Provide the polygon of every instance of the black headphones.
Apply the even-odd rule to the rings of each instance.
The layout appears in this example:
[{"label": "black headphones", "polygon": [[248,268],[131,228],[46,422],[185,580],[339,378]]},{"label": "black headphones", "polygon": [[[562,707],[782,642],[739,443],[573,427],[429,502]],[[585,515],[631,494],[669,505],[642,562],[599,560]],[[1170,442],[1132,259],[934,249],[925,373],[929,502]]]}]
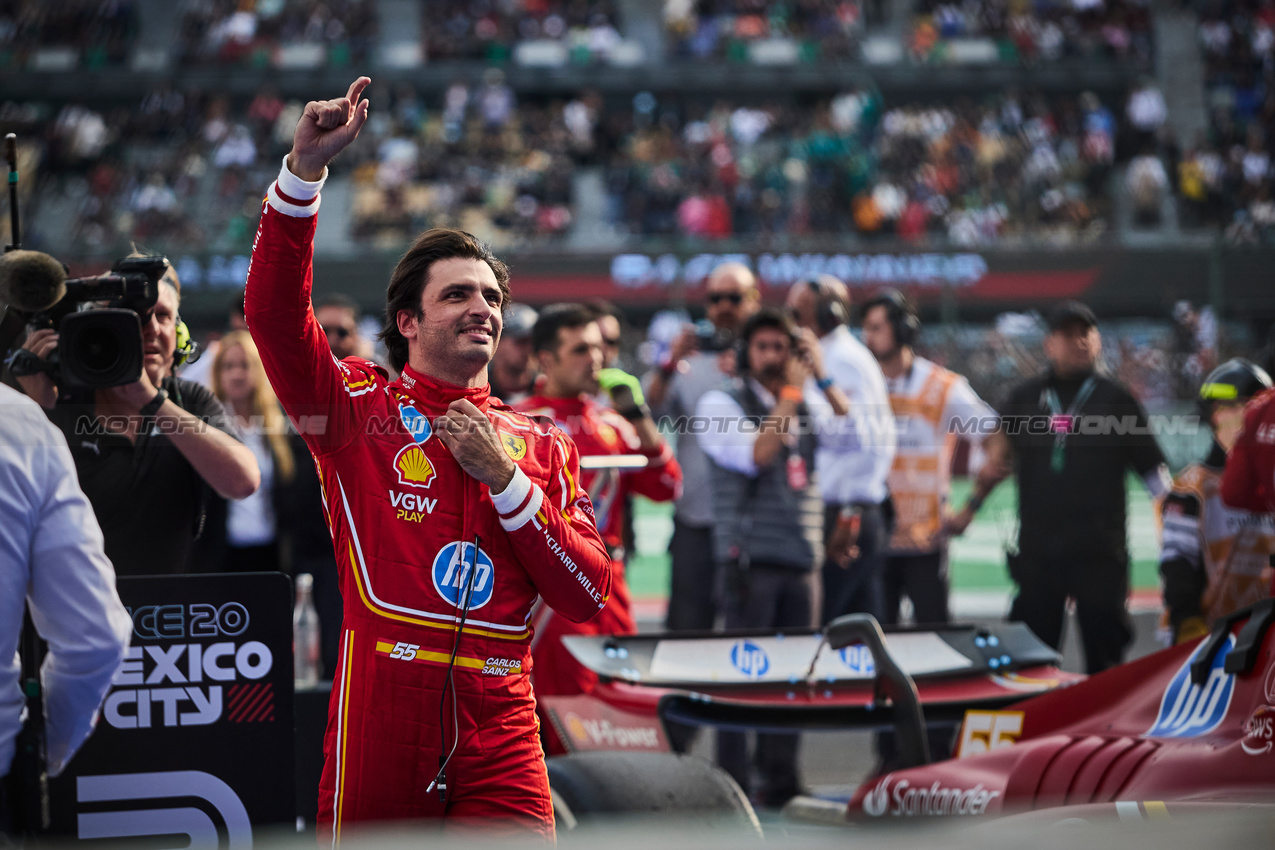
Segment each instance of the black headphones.
[{"label": "black headphones", "polygon": [[896,347],[913,346],[921,331],[921,323],[913,305],[901,292],[895,289],[887,289],[877,294],[863,306],[864,316],[871,309],[878,306],[884,307],[893,331]]},{"label": "black headphones", "polygon": [[749,371],[748,350],[752,336],[760,329],[779,326],[787,336],[791,347],[795,349],[798,343],[798,332],[794,321],[786,312],[767,307],[759,310],[747,319],[740,329],[734,348],[737,374],[744,377]]},{"label": "black headphones", "polygon": [[839,294],[831,291],[817,278],[808,278],[806,283],[816,296],[816,306],[815,321],[820,331],[821,335],[829,333],[841,325],[848,324],[850,319],[850,311],[848,301]]}]

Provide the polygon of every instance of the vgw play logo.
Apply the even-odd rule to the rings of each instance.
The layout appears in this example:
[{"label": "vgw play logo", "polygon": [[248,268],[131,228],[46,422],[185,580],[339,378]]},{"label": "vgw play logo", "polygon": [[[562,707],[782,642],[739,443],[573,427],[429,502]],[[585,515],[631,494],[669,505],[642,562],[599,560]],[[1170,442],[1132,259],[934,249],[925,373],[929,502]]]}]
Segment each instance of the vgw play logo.
[{"label": "vgw play logo", "polygon": [[740,640],[733,645],[730,654],[730,659],[733,666],[744,675],[754,678],[761,677],[768,672],[770,664],[767,654],[761,647],[749,640]]},{"label": "vgw play logo", "polygon": [[1199,648],[1184,662],[1166,688],[1155,723],[1145,735],[1157,738],[1186,738],[1197,737],[1210,733],[1219,726],[1227,714],[1234,691],[1235,676],[1224,671],[1225,658],[1237,643],[1232,634],[1214,654],[1206,681],[1202,686],[1191,683],[1190,666],[1208,642],[1202,642]]}]

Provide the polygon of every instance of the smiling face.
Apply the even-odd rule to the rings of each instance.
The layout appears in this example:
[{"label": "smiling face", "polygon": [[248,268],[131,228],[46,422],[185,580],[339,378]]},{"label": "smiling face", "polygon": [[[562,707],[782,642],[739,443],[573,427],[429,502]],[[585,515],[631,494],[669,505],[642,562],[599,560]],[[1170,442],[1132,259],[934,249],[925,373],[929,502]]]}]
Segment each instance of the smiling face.
[{"label": "smiling face", "polygon": [[435,262],[430,267],[428,280],[422,291],[419,315],[401,309],[396,316],[398,329],[408,343],[408,364],[417,371],[460,386],[480,386],[487,383],[487,366],[495,352],[503,325],[501,312],[502,294],[493,271],[485,261],[465,258],[450,258]]},{"label": "smiling face", "polygon": [[142,317],[142,331],[144,366],[152,383],[158,387],[161,380],[171,372],[175,354],[178,299],[177,291],[165,282],[158,287],[159,293],[155,306],[150,313]]}]

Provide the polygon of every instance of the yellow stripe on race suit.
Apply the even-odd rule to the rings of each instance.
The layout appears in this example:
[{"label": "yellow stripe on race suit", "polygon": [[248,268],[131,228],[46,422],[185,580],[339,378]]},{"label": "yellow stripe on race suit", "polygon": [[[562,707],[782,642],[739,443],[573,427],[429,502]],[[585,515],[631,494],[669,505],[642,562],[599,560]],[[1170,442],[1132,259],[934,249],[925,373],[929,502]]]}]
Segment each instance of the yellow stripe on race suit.
[{"label": "yellow stripe on race suit", "polygon": [[[455,622],[434,622],[384,610],[374,605],[365,591],[353,546],[349,544],[349,557],[354,578],[361,598],[367,608],[374,613],[383,617],[422,626],[455,632]],[[505,633],[465,627],[462,633],[506,640],[522,640],[529,636],[531,630],[525,629],[518,633]]]},{"label": "yellow stripe on race suit", "polygon": [[[417,645],[398,643],[392,643],[388,641],[377,641],[375,653],[407,662],[436,663],[446,665],[450,663],[452,657],[449,653],[424,650]],[[483,659],[457,655],[455,660],[456,666],[481,670],[487,665]],[[398,647],[405,647],[398,656],[392,655]]]},{"label": "yellow stripe on race suit", "polygon": [[566,479],[566,485],[563,502],[561,506],[561,512],[564,518],[569,520],[568,511],[570,506],[575,503],[577,487],[569,468],[569,453],[559,438],[557,445],[562,455],[561,471]]},{"label": "yellow stripe on race suit", "polygon": [[344,788],[344,773],[347,762],[346,747],[348,735],[349,698],[353,653],[354,632],[349,630],[346,634],[345,656],[342,660],[342,680],[340,694],[338,738],[338,751],[336,791],[334,819],[334,847],[339,846],[343,816]]}]

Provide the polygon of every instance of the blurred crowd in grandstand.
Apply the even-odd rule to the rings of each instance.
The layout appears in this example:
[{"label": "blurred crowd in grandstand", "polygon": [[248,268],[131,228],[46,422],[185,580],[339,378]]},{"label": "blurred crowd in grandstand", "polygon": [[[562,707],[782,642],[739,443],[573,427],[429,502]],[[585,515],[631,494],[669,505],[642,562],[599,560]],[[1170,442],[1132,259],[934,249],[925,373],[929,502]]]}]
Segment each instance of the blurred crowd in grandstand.
[{"label": "blurred crowd in grandstand", "polygon": [[991,40],[1001,61],[1030,63],[1055,61],[1066,58],[1085,58],[1103,57],[1135,63],[1140,68],[1149,68],[1153,57],[1152,19],[1150,5],[1146,0],[1078,0],[1068,3],[980,0],[957,2],[950,0],[917,0],[910,48],[913,57],[926,61],[943,61],[957,40],[979,37]]},{"label": "blurred crowd in grandstand", "polygon": [[1210,123],[1208,134],[1196,140],[1182,162],[1181,192],[1186,205],[1198,222],[1228,226],[1231,240],[1241,242],[1268,241],[1275,230],[1275,201],[1272,197],[1271,144],[1275,137],[1275,43],[1275,7],[1268,2],[1233,2],[1229,0],[1210,0],[1198,3],[1198,39],[1204,61]]},{"label": "blurred crowd in grandstand", "polygon": [[[394,248],[422,227],[450,222],[470,227],[503,248],[566,238],[579,224],[579,169],[599,169],[605,196],[603,230],[618,238],[767,239],[851,233],[972,246],[1028,240],[1074,243],[1112,231],[1117,194],[1130,200],[1133,227],[1159,227],[1175,198],[1177,225],[1214,228],[1236,243],[1262,243],[1275,231],[1270,155],[1275,106],[1268,82],[1275,73],[1275,9],[1270,3],[1200,0],[1195,7],[1210,123],[1196,138],[1174,138],[1164,96],[1150,76],[1134,84],[1125,99],[1062,88],[1043,95],[1025,75],[1022,85],[937,101],[884,97],[868,79],[841,92],[740,93],[731,98],[686,94],[514,91],[509,82],[520,46],[556,44],[570,65],[603,61],[632,35],[621,4],[604,0],[442,0],[419,5],[419,63],[484,63],[486,77],[458,73],[450,86],[420,90],[405,82],[377,91],[373,145],[364,147],[344,213],[355,241]],[[72,214],[75,235],[91,246],[141,238],[152,243],[242,248],[250,234],[257,184],[270,173],[300,103],[280,99],[267,83],[251,101],[169,88],[151,91],[138,104],[6,102],[4,124],[42,137],[40,199]],[[1015,0],[909,0],[904,55],[921,62],[993,61],[1008,65],[1097,60],[1149,74],[1156,51],[1150,6],[1145,0],[1077,0],[1064,4]],[[385,36],[378,0],[190,0],[181,4],[172,59],[180,67],[312,68],[368,65]],[[666,59],[693,62],[817,64],[845,60],[872,67],[859,50],[869,34],[886,31],[887,0],[665,0],[660,9]],[[8,0],[0,4],[0,69],[75,70],[127,65],[143,27],[141,0]],[[971,61],[973,45],[993,53]]]},{"label": "blurred crowd in grandstand", "polygon": [[[1012,91],[942,105],[885,104],[876,90],[855,90],[809,104],[661,101],[647,92],[618,107],[590,90],[564,100],[519,102],[500,69],[489,69],[480,84],[454,83],[438,95],[423,95],[408,83],[373,88],[377,104],[355,160],[346,218],[352,237],[378,247],[399,248],[425,226],[460,225],[504,248],[563,237],[571,231],[576,177],[581,169],[597,167],[604,178],[607,226],[622,236],[715,239],[747,235],[760,247],[780,238],[853,234],[969,246],[1035,239],[1066,243],[1095,238],[1106,229],[1110,211],[1108,181],[1122,138],[1156,137],[1136,124],[1139,90],[1132,95],[1125,125],[1091,92],[1076,97]],[[243,250],[251,237],[261,186],[285,151],[302,102],[282,100],[268,85],[248,102],[163,88],[146,93],[138,104],[99,111],[88,105],[4,104],[0,122],[39,143],[37,203],[65,211],[58,225],[89,252],[136,239],[169,251],[205,245],[215,250]],[[1149,148],[1129,164],[1130,191],[1154,211],[1170,185],[1159,157]],[[1153,181],[1143,192],[1141,162],[1148,162]]]}]

